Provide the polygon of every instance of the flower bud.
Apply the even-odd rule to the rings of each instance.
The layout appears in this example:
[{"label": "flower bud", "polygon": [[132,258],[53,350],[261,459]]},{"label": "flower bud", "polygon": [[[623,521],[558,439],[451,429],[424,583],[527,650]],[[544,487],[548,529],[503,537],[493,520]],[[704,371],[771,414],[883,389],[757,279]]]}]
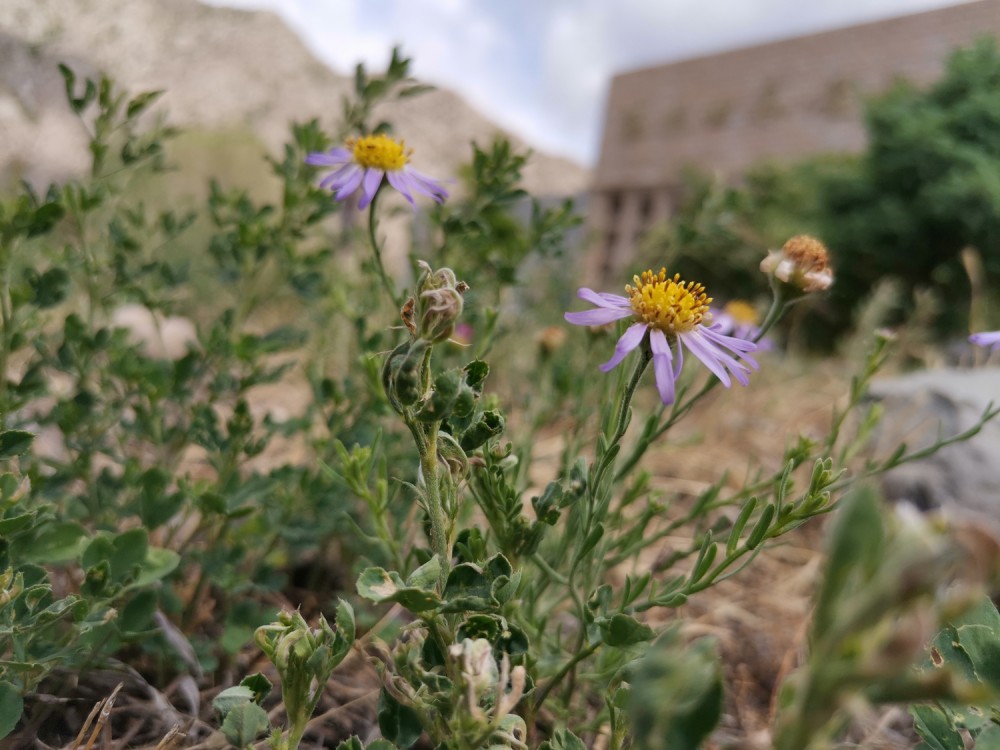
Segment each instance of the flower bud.
[{"label": "flower bud", "polygon": [[483,412],[479,420],[466,430],[462,435],[460,440],[461,448],[468,453],[480,447],[490,439],[499,435],[504,431],[505,421],[503,416],[498,410],[488,410]]},{"label": "flower bud", "polygon": [[440,373],[434,380],[433,393],[423,404],[417,414],[418,419],[425,422],[441,421],[449,416],[458,397],[461,387],[463,383],[461,370],[453,369]]},{"label": "flower bud", "polygon": [[447,340],[454,332],[456,323],[462,312],[464,303],[463,295],[468,289],[468,285],[457,280],[453,271],[447,267],[435,271],[426,263],[420,260],[419,265],[423,273],[417,284],[413,324],[416,328],[416,337],[435,343]]},{"label": "flower bud", "polygon": [[760,268],[762,272],[766,273],[804,293],[808,293],[826,290],[832,285],[834,276],[829,264],[829,255],[825,245],[817,239],[808,235],[796,235],[788,240],[780,251],[770,251],[767,257],[761,261]]},{"label": "flower bud", "polygon": [[422,372],[424,357],[430,346],[426,340],[419,339],[397,347],[390,355],[383,370],[383,384],[391,399],[404,406],[412,406],[424,396],[423,376]]}]

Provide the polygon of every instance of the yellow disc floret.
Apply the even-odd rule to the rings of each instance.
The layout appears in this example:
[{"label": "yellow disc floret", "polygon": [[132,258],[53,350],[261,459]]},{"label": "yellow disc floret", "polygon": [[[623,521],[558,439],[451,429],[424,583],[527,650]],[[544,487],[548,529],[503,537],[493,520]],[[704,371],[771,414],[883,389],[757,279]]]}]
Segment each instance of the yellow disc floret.
[{"label": "yellow disc floret", "polygon": [[627,285],[626,290],[633,310],[638,318],[650,326],[669,334],[684,333],[694,329],[708,313],[712,299],[706,295],[704,288],[700,283],[681,281],[679,273],[670,279],[663,267],[658,274],[648,271],[633,277],[635,286]]},{"label": "yellow disc floret", "polygon": [[381,133],[379,134],[347,139],[347,148],[351,150],[354,161],[361,166],[367,168],[373,168],[385,171],[399,171],[408,163],[411,152],[406,150],[404,142],[395,140]]}]

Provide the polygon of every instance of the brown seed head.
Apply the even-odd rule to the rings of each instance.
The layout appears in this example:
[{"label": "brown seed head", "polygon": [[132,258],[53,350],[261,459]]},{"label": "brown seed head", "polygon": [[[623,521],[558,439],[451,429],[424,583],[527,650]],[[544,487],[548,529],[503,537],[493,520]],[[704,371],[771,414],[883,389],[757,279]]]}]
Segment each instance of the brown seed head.
[{"label": "brown seed head", "polygon": [[829,268],[829,254],[827,249],[821,241],[809,235],[797,235],[787,240],[782,249],[785,255],[804,271],[821,271]]}]

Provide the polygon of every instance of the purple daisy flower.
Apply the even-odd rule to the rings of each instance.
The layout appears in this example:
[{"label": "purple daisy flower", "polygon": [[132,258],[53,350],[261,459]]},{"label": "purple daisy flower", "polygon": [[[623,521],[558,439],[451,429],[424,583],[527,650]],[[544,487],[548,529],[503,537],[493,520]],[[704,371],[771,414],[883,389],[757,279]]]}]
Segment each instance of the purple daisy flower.
[{"label": "purple daisy flower", "polygon": [[384,178],[414,206],[414,193],[425,195],[440,203],[448,196],[447,191],[439,182],[420,173],[408,166],[411,152],[406,149],[404,143],[380,133],[348,139],[345,147],[335,147],[326,152],[314,152],[307,155],[305,160],[308,165],[329,167],[334,170],[320,182],[320,187],[332,190],[337,200],[343,200],[360,187],[362,192],[359,208],[364,209],[371,203]]},{"label": "purple daisy flower", "polygon": [[977,346],[989,347],[991,351],[997,351],[1000,347],[1000,331],[994,331],[992,332],[982,332],[973,334],[969,336],[969,341]]},{"label": "purple daisy flower", "polygon": [[726,335],[715,325],[707,325],[702,322],[709,314],[710,299],[700,283],[681,281],[679,274],[670,279],[662,268],[658,274],[648,271],[632,278],[636,286],[626,285],[627,297],[580,288],[579,297],[597,306],[593,310],[565,313],[565,320],[576,325],[597,326],[632,317],[635,321],[618,340],[614,355],[599,368],[606,373],[614,368],[632,351],[648,340],[658,392],[663,403],[670,404],[675,401],[675,382],[682,369],[685,348],[699,360],[728,388],[733,379],[745,386],[749,383],[749,372],[758,368],[757,362],[748,354],[758,348],[753,342]]},{"label": "purple daisy flower", "polygon": [[762,330],[758,327],[759,319],[755,307],[742,300],[732,300],[721,307],[721,311],[713,311],[712,321],[717,330],[727,335],[731,335],[738,338],[752,340],[759,336]]}]

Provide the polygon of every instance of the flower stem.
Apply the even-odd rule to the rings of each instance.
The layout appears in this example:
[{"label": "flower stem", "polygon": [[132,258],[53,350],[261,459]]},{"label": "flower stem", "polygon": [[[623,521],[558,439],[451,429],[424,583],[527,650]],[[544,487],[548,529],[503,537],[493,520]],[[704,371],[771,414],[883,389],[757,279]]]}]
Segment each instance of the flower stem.
[{"label": "flower stem", "polygon": [[595,653],[602,643],[598,641],[585,648],[578,651],[539,691],[535,698],[534,707],[535,713],[543,706],[546,699],[551,690],[557,685],[582,661]]},{"label": "flower stem", "polygon": [[624,436],[629,422],[629,413],[632,399],[644,372],[652,358],[652,354],[647,347],[643,347],[641,355],[624,390],[618,411],[615,430],[608,442],[606,452],[600,457],[592,486],[595,490],[599,487],[608,469],[613,465],[617,452],[613,450],[620,442]]},{"label": "flower stem", "polygon": [[787,304],[784,293],[779,282],[771,276],[770,283],[772,294],[772,301],[769,309],[761,325],[759,334],[754,338],[754,342],[759,342],[770,330],[778,321],[781,317]]},{"label": "flower stem", "polygon": [[433,424],[421,449],[420,463],[424,481],[424,496],[426,508],[430,521],[432,550],[438,555],[441,564],[439,582],[443,593],[450,569],[451,554],[447,538],[445,512],[441,499],[438,472],[439,467],[437,455],[437,425]]},{"label": "flower stem", "polygon": [[382,248],[376,233],[378,223],[376,210],[379,197],[382,191],[381,185],[373,197],[369,209],[368,233],[373,252],[375,267],[383,287],[396,309],[402,308],[402,300],[397,293],[392,279],[387,275],[382,258]]}]

